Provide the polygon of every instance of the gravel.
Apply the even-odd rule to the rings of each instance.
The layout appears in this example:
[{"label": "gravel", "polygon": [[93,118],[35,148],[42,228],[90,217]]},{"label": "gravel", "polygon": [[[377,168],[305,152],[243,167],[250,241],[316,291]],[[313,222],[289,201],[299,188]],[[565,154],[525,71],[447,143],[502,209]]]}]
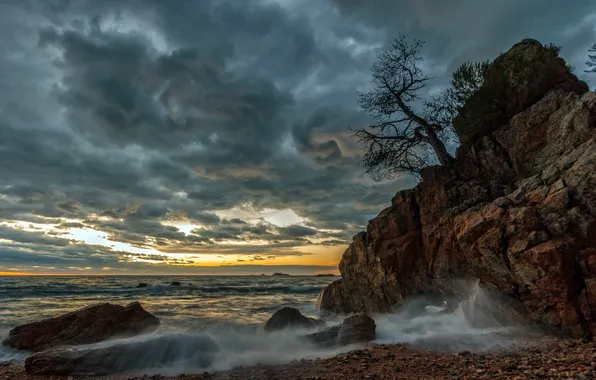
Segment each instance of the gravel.
[{"label": "gravel", "polygon": [[[297,380],[391,379],[567,379],[596,379],[596,343],[584,340],[563,339],[551,337],[542,338],[520,341],[518,345],[504,350],[481,353],[462,351],[457,353],[436,351],[399,344],[384,345],[371,345],[330,358],[324,359],[294,361],[283,365],[261,365],[237,368],[227,371],[213,373],[187,374],[174,377],[166,377],[158,375],[146,376],[128,376],[124,375],[94,378],[94,380],[280,380],[290,379]],[[17,362],[0,363],[0,379],[21,380],[75,380],[80,379],[75,377],[36,377],[25,374],[21,363]]]}]

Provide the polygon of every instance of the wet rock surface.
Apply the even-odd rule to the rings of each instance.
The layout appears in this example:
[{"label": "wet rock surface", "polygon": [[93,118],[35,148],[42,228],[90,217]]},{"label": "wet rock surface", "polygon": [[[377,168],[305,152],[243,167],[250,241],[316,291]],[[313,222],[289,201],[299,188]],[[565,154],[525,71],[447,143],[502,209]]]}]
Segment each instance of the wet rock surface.
[{"label": "wet rock surface", "polygon": [[22,350],[41,351],[54,347],[87,344],[94,343],[117,337],[128,337],[155,330],[160,326],[159,319],[145,310],[137,301],[128,305],[123,306],[106,303],[91,306],[63,315],[16,327],[10,331],[8,338],[2,343],[9,347]]},{"label": "wet rock surface", "polygon": [[27,358],[25,362],[25,369],[28,374],[41,375],[59,375],[94,376],[115,373],[123,373],[133,371],[147,371],[153,369],[181,366],[197,369],[206,367],[212,364],[214,358],[219,351],[219,347],[215,341],[209,337],[191,337],[184,335],[172,335],[170,336],[149,336],[142,340],[131,339],[115,342],[107,346],[57,349],[37,353]]},{"label": "wet rock surface", "polygon": [[341,324],[338,334],[338,343],[341,345],[347,345],[357,343],[368,342],[374,340],[376,337],[376,328],[375,321],[369,316],[365,314],[361,314],[348,317]]},{"label": "wet rock surface", "polygon": [[267,320],[264,327],[265,331],[271,331],[282,330],[288,328],[311,328],[325,325],[325,322],[321,320],[304,316],[299,310],[289,307],[284,307],[273,314],[269,320]]},{"label": "wet rock surface", "polygon": [[374,320],[367,315],[361,314],[348,317],[339,325],[330,327],[318,332],[309,334],[302,337],[306,340],[310,341],[322,347],[343,346],[351,344],[362,343],[373,341],[376,337],[376,325]]}]

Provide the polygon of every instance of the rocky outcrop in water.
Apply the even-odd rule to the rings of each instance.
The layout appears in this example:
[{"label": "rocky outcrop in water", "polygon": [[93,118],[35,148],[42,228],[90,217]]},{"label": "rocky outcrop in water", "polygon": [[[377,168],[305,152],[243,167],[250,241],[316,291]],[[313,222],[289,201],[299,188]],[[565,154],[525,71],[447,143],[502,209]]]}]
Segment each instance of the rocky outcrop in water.
[{"label": "rocky outcrop in water", "polygon": [[361,314],[357,315],[354,315],[344,319],[338,333],[338,343],[341,345],[345,345],[357,343],[373,341],[376,337],[376,325],[374,320],[369,316],[365,314]]},{"label": "rocky outcrop in water", "polygon": [[37,353],[27,358],[25,362],[25,369],[27,373],[35,375],[92,376],[143,370],[177,367],[195,370],[208,367],[213,361],[220,349],[218,344],[211,338],[207,336],[194,336],[176,334],[164,336],[148,336],[142,339],[129,339],[112,342],[107,345],[100,345],[63,349],[55,349]]},{"label": "rocky outcrop in water", "polygon": [[376,325],[374,320],[369,316],[365,314],[360,314],[347,317],[340,325],[330,327],[318,332],[303,336],[303,338],[318,345],[323,347],[342,346],[352,344],[363,343],[373,341],[376,337]]},{"label": "rocky outcrop in water", "polygon": [[145,310],[137,301],[126,306],[115,305],[107,303],[90,306],[64,315],[16,327],[10,331],[8,337],[2,344],[17,349],[35,351],[42,351],[53,347],[94,343],[117,337],[129,337],[157,329],[160,324],[159,319]]},{"label": "rocky outcrop in water", "polygon": [[288,328],[311,328],[321,326],[325,324],[325,322],[321,320],[304,316],[299,310],[289,307],[284,307],[273,314],[266,322],[264,326],[265,331],[271,331],[282,330]]},{"label": "rocky outcrop in water", "polygon": [[[319,308],[336,312],[387,312],[406,297],[418,294],[456,294],[464,289],[462,279],[478,279],[486,290],[505,297],[520,308],[528,318],[539,323],[559,328],[576,336],[596,335],[596,94],[588,91],[587,86],[570,73],[562,59],[557,58],[542,72],[543,63],[536,63],[546,48],[532,40],[525,40],[497,59],[502,70],[503,115],[507,116],[506,122],[486,128],[458,152],[456,163],[449,167],[430,167],[421,172],[422,182],[413,189],[399,192],[393,199],[390,206],[369,222],[367,231],[357,234],[338,265],[343,278],[326,287],[319,297]],[[530,69],[523,71],[516,69],[521,65]]]}]

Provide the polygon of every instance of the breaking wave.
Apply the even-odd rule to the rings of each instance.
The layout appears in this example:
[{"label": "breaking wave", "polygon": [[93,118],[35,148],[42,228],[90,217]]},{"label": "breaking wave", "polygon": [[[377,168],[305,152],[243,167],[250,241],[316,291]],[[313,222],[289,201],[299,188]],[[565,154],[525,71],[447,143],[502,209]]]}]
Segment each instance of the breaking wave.
[{"label": "breaking wave", "polygon": [[169,284],[149,284],[143,287],[109,288],[102,289],[92,288],[70,288],[62,289],[30,288],[26,291],[20,290],[22,296],[33,295],[37,296],[42,295],[48,296],[83,295],[87,294],[92,295],[105,295],[116,294],[120,295],[128,293],[152,294],[156,293],[181,292],[203,294],[220,294],[224,295],[237,294],[260,294],[264,293],[269,294],[318,294],[321,290],[321,286],[196,286],[192,285],[172,286]]},{"label": "breaking wave", "polygon": [[536,332],[535,329],[523,324],[515,306],[495,296],[489,291],[474,282],[470,287],[466,297],[460,300],[454,299],[447,299],[436,302],[423,297],[413,298],[403,303],[398,312],[376,316],[378,343],[406,343],[427,348],[443,351],[457,352],[465,350],[475,352],[480,352],[508,348],[522,335],[530,335]]},{"label": "breaking wave", "polygon": [[[267,334],[259,325],[239,324],[232,321],[226,321],[221,323],[183,328],[165,325],[162,332],[128,339],[111,341],[75,349],[82,350],[93,348],[112,349],[117,351],[121,370],[174,375],[187,372],[227,370],[239,366],[286,363],[296,359],[306,359],[332,356],[354,347],[320,348],[300,337],[308,331],[295,331],[289,330]],[[423,297],[409,299],[392,313],[373,316],[377,325],[377,343],[403,343],[437,350],[457,352],[464,350],[475,352],[506,348],[515,342],[521,333],[527,334],[532,330],[523,326],[513,317],[515,313],[513,309],[476,284],[472,284],[467,296],[462,299],[431,300]],[[0,349],[0,360],[22,359],[23,353]],[[327,327],[341,322],[343,315],[327,319]],[[312,314],[312,304],[300,307],[305,314]]]}]

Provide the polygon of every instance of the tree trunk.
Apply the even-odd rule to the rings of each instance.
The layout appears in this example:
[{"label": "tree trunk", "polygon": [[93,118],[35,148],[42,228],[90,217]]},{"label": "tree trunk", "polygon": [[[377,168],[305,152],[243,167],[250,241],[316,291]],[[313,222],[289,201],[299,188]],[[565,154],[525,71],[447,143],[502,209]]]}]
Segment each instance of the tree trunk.
[{"label": "tree trunk", "polygon": [[432,127],[428,126],[423,126],[423,127],[428,138],[428,142],[433,148],[436,154],[441,165],[445,166],[449,164],[454,160],[452,156],[448,153],[443,143],[437,136],[435,132]]},{"label": "tree trunk", "polygon": [[418,124],[425,132],[427,136],[422,136],[419,132],[415,134],[419,141],[424,141],[430,144],[433,148],[441,165],[446,166],[455,160],[447,151],[442,141],[438,137],[433,127],[423,118],[414,113],[403,101],[399,95],[392,91],[395,97],[396,102],[404,114]]}]

